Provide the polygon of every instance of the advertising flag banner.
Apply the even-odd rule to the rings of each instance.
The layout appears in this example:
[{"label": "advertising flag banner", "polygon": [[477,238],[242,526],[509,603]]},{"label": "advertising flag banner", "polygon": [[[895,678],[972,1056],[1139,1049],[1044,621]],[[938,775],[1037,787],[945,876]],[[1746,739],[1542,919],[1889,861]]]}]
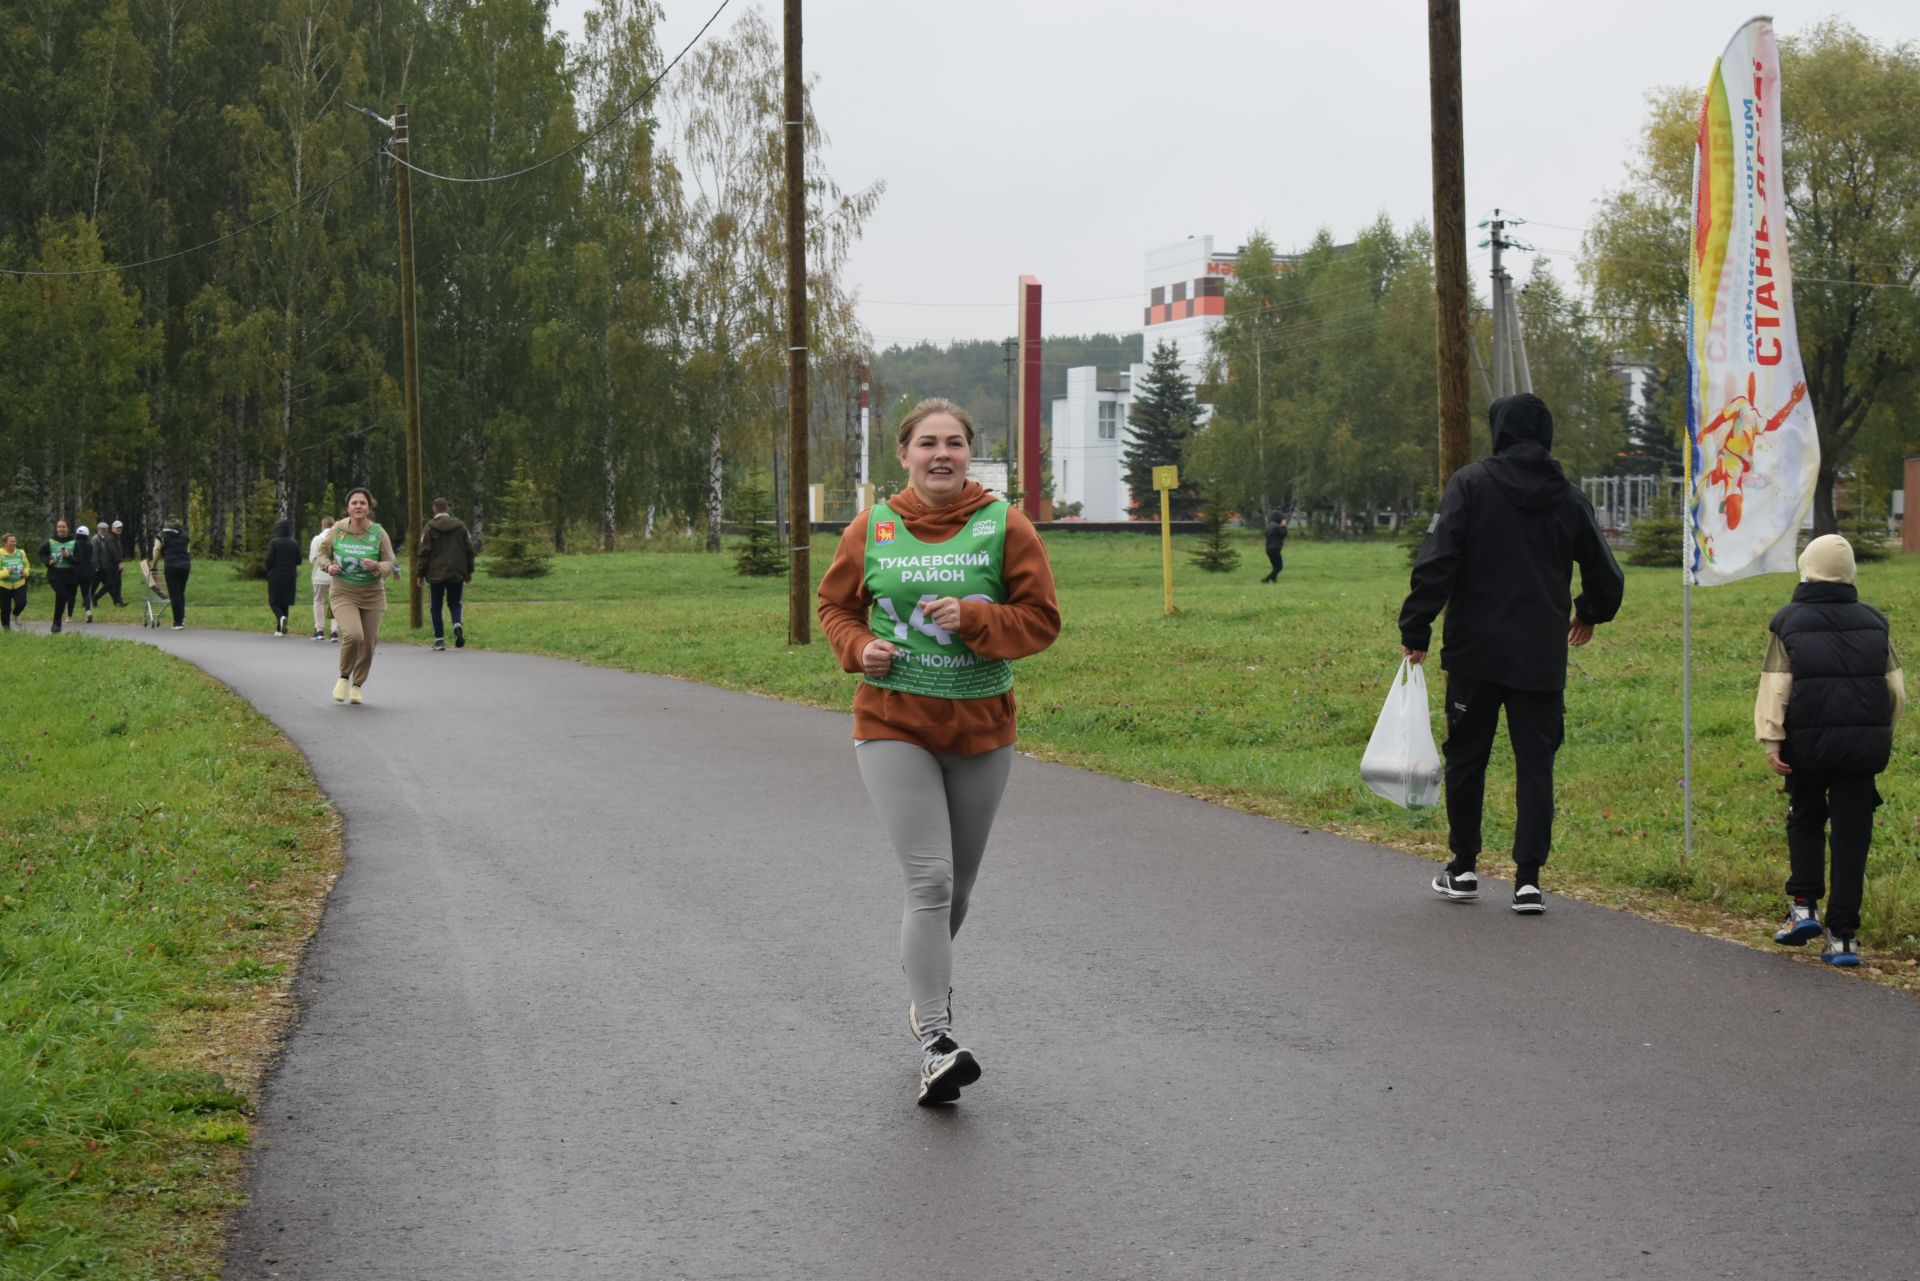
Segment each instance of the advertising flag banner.
[{"label": "advertising flag banner", "polygon": [[1781,142],[1779,59],[1771,20],[1756,17],[1737,32],[1716,64],[1702,104],[1696,143],[1694,213],[1689,258],[1689,362],[1686,568],[1689,581],[1705,585],[1796,569],[1796,535],[1810,509],[1819,461],[1819,446],[1797,339],[1788,254]]}]

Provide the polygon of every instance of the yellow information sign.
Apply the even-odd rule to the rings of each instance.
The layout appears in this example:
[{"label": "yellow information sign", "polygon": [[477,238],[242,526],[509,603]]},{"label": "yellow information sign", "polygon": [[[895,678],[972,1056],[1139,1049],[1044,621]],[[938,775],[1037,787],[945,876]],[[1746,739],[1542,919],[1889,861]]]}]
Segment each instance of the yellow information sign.
[{"label": "yellow information sign", "polygon": [[1152,474],[1153,484],[1160,497],[1160,516],[1163,559],[1164,611],[1169,616],[1174,613],[1171,566],[1170,492],[1179,487],[1178,468],[1174,465],[1154,466]]}]

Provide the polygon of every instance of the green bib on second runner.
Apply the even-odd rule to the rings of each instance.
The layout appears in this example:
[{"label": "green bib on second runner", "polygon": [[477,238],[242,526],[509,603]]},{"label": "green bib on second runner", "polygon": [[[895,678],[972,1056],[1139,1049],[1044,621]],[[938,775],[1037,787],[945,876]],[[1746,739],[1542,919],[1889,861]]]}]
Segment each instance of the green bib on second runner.
[{"label": "green bib on second runner", "polygon": [[921,543],[887,504],[878,503],[869,511],[864,583],[874,602],[869,621],[874,636],[893,642],[901,651],[884,678],[865,677],[866,684],[913,694],[952,699],[988,698],[1009,692],[1014,681],[1011,661],[981,659],[957,635],[947,632],[924,614],[927,604],[947,596],[1004,604],[1004,545],[1009,505],[1004,499],[975,511],[961,531],[941,543]]},{"label": "green bib on second runner", "polygon": [[382,529],[378,523],[371,524],[365,533],[356,535],[349,530],[343,521],[334,526],[333,555],[336,562],[355,561],[355,568],[343,570],[334,576],[336,580],[353,585],[370,585],[384,581],[379,574],[359,568],[359,563],[376,563],[380,560]]}]

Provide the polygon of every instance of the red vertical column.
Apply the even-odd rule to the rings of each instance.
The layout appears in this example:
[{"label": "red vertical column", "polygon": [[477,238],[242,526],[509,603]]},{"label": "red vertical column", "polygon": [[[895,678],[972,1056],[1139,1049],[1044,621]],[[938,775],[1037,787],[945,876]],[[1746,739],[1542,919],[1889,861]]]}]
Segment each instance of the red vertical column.
[{"label": "red vertical column", "polygon": [[1042,342],[1041,283],[1033,276],[1021,276],[1018,287],[1018,337],[1019,347],[1017,402],[1019,407],[1018,483],[1022,509],[1029,518],[1038,521],[1041,516],[1042,453],[1041,440]]}]

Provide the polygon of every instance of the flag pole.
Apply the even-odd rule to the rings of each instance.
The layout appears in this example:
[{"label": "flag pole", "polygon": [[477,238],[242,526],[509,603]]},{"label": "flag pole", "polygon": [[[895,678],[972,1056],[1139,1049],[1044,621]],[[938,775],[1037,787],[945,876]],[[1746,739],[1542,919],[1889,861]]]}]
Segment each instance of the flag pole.
[{"label": "flag pole", "polygon": [[1693,851],[1691,744],[1691,605],[1692,573],[1683,570],[1683,819],[1684,845],[1683,866],[1690,869]]}]

